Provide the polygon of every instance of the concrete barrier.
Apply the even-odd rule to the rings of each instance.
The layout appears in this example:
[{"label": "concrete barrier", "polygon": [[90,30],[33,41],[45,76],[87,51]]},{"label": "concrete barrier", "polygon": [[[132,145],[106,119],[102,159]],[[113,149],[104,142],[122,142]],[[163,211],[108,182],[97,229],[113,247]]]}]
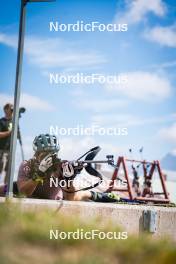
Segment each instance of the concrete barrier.
[{"label": "concrete barrier", "polygon": [[[130,234],[135,234],[139,235],[144,232],[144,222],[150,225],[151,228],[149,228],[151,235],[155,237],[169,237],[176,241],[176,208],[174,207],[151,206],[147,205],[140,205],[118,204],[111,204],[88,202],[83,202],[61,201],[44,200],[34,199],[17,199],[13,198],[12,201],[14,203],[19,203],[22,210],[31,210],[38,211],[43,208],[49,208],[54,210],[59,213],[62,213],[68,215],[78,215],[87,222],[91,220],[89,219],[97,218],[101,221],[111,221],[122,228],[123,231],[126,231]],[[6,198],[0,198],[0,202],[4,202]],[[146,214],[147,211],[150,214]],[[153,216],[151,218],[147,216]]]}]

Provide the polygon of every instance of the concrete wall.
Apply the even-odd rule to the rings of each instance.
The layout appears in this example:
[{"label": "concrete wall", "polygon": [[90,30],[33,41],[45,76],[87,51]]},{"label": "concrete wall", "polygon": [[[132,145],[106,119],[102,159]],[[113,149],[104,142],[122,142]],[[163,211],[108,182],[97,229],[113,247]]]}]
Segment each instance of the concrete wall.
[{"label": "concrete wall", "polygon": [[[170,237],[176,241],[176,208],[172,207],[168,207],[141,205],[133,205],[111,204],[88,202],[80,202],[58,201],[45,200],[29,199],[17,199],[13,198],[11,202],[19,203],[23,210],[34,210],[38,211],[42,208],[51,208],[57,212],[69,215],[78,215],[87,222],[92,218],[98,217],[102,221],[107,221],[111,220],[113,223],[117,224],[121,227],[123,231],[126,231],[130,234],[140,234],[144,232],[143,223],[143,215],[145,210],[154,211],[156,212],[156,232],[152,233],[151,232],[151,236],[158,237]],[[0,198],[0,202],[4,202],[6,198]]]}]

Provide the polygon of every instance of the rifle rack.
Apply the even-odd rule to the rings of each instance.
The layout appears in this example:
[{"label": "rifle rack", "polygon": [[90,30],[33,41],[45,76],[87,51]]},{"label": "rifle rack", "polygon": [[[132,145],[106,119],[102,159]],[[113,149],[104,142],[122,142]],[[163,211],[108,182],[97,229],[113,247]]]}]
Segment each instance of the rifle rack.
[{"label": "rifle rack", "polygon": [[[134,160],[125,158],[122,156],[118,158],[117,162],[117,166],[114,171],[109,185],[107,191],[108,192],[114,191],[123,192],[127,192],[129,196],[129,199],[134,200],[157,203],[168,203],[170,202],[168,193],[166,188],[165,181],[160,165],[159,161],[154,161],[150,162],[143,160]],[[141,165],[142,165],[144,182],[143,187],[143,188],[140,192],[136,192],[132,183],[132,181],[129,177],[129,175],[128,170],[126,164],[128,162],[132,163],[137,163]],[[162,188],[162,192],[158,193],[153,192],[152,189],[152,182],[153,176],[155,171],[157,171],[160,179]],[[119,170],[121,166],[123,169],[124,177],[126,181],[126,186],[124,187],[118,187],[118,188],[114,186],[115,182],[115,180],[118,180],[119,176]],[[150,164],[150,168],[149,172],[147,172],[146,165]]]}]

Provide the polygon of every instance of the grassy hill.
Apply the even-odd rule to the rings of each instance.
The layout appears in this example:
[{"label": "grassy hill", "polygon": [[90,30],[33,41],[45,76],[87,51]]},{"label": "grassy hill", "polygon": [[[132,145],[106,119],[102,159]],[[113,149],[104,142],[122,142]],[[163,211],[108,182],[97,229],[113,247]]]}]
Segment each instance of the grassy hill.
[{"label": "grassy hill", "polygon": [[50,240],[49,233],[50,229],[68,232],[69,231],[75,231],[79,228],[84,230],[84,232],[93,229],[98,229],[106,232],[111,231],[118,232],[119,228],[114,226],[109,222],[102,225],[99,224],[99,219],[97,219],[93,222],[87,221],[87,224],[82,222],[76,215],[67,218],[60,213],[52,210],[40,210],[37,214],[33,212],[21,211],[17,205],[6,203],[0,205],[0,264],[26,264],[30,263],[55,264],[60,263],[64,264],[73,263],[77,264],[82,263],[86,264],[123,263],[127,264],[130,263],[150,263],[171,264],[176,262],[176,245],[168,240],[157,240],[147,235],[140,236],[139,238],[130,236],[125,240],[101,240],[97,239],[93,240],[86,240],[82,239],[78,240],[70,239],[65,240],[57,239]]}]

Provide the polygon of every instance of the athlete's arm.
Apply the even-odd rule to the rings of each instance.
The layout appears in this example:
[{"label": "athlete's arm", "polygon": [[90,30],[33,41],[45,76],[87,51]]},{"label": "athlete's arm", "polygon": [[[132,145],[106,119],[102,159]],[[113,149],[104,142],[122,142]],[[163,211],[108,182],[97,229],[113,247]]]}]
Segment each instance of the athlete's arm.
[{"label": "athlete's arm", "polygon": [[18,186],[19,192],[24,194],[28,197],[30,197],[32,195],[36,188],[38,184],[38,183],[34,181],[31,179],[28,180],[18,181]]},{"label": "athlete's arm", "polygon": [[30,197],[32,195],[36,188],[38,184],[39,183],[35,181],[30,177],[31,169],[29,165],[25,160],[21,165],[19,169],[17,183],[19,192],[26,195],[28,197]]},{"label": "athlete's arm", "polygon": [[10,136],[11,132],[12,131],[7,131],[3,132],[0,132],[0,138],[5,138],[9,136]]}]

